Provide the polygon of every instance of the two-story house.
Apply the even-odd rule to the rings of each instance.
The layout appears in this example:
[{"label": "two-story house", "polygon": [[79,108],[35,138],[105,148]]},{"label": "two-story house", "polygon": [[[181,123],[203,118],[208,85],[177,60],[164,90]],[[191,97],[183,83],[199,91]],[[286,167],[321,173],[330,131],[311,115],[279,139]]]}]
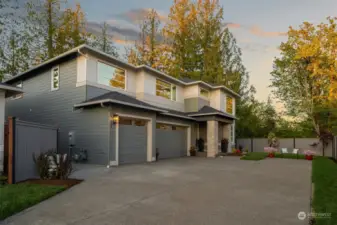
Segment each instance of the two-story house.
[{"label": "two-story house", "polygon": [[[88,151],[88,163],[107,165],[117,165],[127,163],[151,162],[156,160],[156,153],[162,158],[188,156],[190,147],[195,145],[197,138],[204,138],[207,157],[213,157],[219,152],[221,139],[228,138],[231,144],[234,144],[235,135],[234,131],[235,121],[235,99],[241,96],[224,86],[216,86],[200,81],[195,81],[187,79],[177,79],[147,66],[134,66],[85,45],[82,45],[35,67],[6,81],[6,83],[23,88],[24,93],[16,96],[7,101],[6,116],[14,116],[24,120],[59,126],[58,149],[62,152],[68,152],[71,143],[74,149],[82,148]],[[69,144],[69,134],[73,136]]]}]

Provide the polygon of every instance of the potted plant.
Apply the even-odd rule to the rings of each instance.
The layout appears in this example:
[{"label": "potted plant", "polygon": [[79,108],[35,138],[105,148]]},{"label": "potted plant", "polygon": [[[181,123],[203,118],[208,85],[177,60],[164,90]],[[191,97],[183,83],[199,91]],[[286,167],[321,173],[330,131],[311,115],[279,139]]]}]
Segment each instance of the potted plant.
[{"label": "potted plant", "polygon": [[204,140],[202,138],[198,138],[200,139],[197,139],[197,143],[198,151],[200,152],[204,152]]},{"label": "potted plant", "polygon": [[313,160],[314,155],[314,151],[308,150],[304,152],[305,155],[305,159],[310,160],[310,161]]},{"label": "potted plant", "polygon": [[196,150],[195,146],[191,146],[190,151],[190,156],[196,156]]},{"label": "potted plant", "polygon": [[228,139],[225,138],[221,140],[221,152],[227,152],[228,150],[228,146],[229,142]]},{"label": "potted plant", "polygon": [[269,152],[268,155],[269,158],[274,158],[275,157],[275,153],[273,152]]}]

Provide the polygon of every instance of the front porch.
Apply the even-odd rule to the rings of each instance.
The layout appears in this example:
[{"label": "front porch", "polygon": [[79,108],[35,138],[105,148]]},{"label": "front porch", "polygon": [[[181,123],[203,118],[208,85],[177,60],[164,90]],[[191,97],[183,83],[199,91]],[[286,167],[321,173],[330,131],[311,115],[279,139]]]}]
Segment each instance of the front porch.
[{"label": "front porch", "polygon": [[[225,148],[224,152],[230,152],[234,144],[234,121],[225,121],[222,119],[217,118],[214,118],[198,122],[196,146],[197,146],[197,156],[206,157],[216,157],[221,151],[221,143],[223,139],[228,139],[228,144],[227,148]],[[198,140],[204,140],[204,148],[198,147]]]}]

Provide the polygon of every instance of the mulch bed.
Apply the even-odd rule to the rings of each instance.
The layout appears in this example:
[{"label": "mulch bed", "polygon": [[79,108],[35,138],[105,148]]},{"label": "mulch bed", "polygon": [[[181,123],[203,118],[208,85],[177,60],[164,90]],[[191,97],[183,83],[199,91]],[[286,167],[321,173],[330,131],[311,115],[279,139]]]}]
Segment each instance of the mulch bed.
[{"label": "mulch bed", "polygon": [[58,180],[49,180],[33,179],[29,179],[21,182],[19,183],[34,184],[44,185],[55,186],[65,186],[67,189],[72,187],[82,182],[83,180],[74,179]]}]

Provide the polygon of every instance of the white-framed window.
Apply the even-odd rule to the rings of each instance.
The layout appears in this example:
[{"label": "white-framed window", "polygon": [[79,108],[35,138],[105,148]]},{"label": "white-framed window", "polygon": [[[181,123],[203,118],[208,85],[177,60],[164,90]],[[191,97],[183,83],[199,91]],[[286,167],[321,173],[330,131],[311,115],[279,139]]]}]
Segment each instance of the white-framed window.
[{"label": "white-framed window", "polygon": [[59,66],[55,66],[57,67],[53,67],[51,73],[51,90],[54,91],[59,89],[60,83],[59,83],[60,81]]},{"label": "white-framed window", "polygon": [[233,98],[229,96],[226,96],[225,105],[225,112],[230,113],[228,114],[233,114]]},{"label": "white-framed window", "polygon": [[126,89],[126,71],[123,69],[111,65],[105,64],[107,63],[98,62],[97,66],[98,72],[98,83],[104,85],[122,89]]},{"label": "white-framed window", "polygon": [[[14,95],[13,94],[12,99],[19,99],[23,97],[23,93],[21,93],[19,94]],[[18,88],[23,88],[23,83],[24,82],[20,81],[14,86]]]},{"label": "white-framed window", "polygon": [[230,126],[230,141],[233,145],[235,142],[235,126],[236,125],[232,124]]},{"label": "white-framed window", "polygon": [[200,89],[200,96],[204,97],[208,99],[209,97],[209,91],[205,89],[201,88]]},{"label": "white-framed window", "polygon": [[160,96],[171,100],[176,101],[177,89],[178,88],[174,85],[165,81],[158,79],[156,79],[156,96]]}]

